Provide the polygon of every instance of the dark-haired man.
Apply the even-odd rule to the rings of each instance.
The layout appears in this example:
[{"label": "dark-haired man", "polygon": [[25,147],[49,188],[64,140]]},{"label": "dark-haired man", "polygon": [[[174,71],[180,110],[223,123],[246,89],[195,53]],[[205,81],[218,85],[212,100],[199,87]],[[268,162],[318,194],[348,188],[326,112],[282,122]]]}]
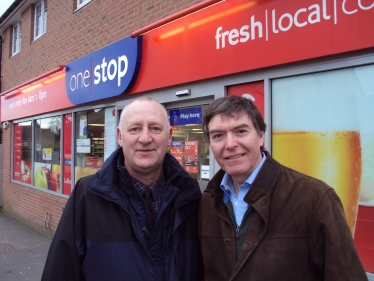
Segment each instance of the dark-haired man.
[{"label": "dark-haired man", "polygon": [[216,160],[222,169],[212,178],[203,194],[199,211],[199,234],[203,257],[205,281],[251,280],[262,281],[276,280],[299,281],[345,280],[355,281],[368,280],[355,248],[350,230],[347,224],[342,205],[334,190],[323,182],[283,166],[273,159],[264,148],[264,136],[266,125],[259,111],[252,101],[238,96],[230,96],[216,100],[205,109],[203,120],[204,137],[209,142]]}]

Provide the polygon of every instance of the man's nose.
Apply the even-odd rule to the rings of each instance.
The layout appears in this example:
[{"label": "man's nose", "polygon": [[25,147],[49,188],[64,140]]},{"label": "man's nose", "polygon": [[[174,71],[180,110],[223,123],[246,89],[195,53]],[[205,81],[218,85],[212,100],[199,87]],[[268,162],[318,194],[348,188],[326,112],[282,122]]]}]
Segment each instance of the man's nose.
[{"label": "man's nose", "polygon": [[237,143],[235,136],[232,134],[227,134],[226,138],[226,142],[225,147],[227,149],[231,149],[237,147],[238,144]]},{"label": "man's nose", "polygon": [[150,133],[148,129],[143,129],[139,137],[139,142],[144,143],[148,143],[152,141],[152,138]]}]

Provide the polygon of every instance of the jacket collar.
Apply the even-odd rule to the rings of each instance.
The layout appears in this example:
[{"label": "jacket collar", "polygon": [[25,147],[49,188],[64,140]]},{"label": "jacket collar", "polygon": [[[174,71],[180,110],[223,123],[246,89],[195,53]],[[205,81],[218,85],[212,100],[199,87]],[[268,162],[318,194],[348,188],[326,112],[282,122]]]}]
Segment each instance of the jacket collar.
[{"label": "jacket collar", "polygon": [[[98,194],[109,200],[116,202],[122,202],[121,198],[124,194],[123,186],[121,182],[125,183],[125,186],[131,187],[131,179],[126,169],[121,170],[123,171],[124,175],[120,175],[117,166],[120,157],[123,159],[122,147],[118,147],[108,158],[104,163],[102,169],[97,172],[91,182],[89,189],[97,194]],[[178,201],[193,200],[197,198],[196,195],[200,195],[200,190],[196,181],[190,178],[188,174],[174,157],[167,153],[165,156],[163,163],[163,168],[165,184],[175,190],[172,197],[170,194],[165,194],[165,200],[171,200],[177,192],[184,192],[187,194],[181,198],[178,198]],[[122,176],[127,180],[120,180]],[[178,202],[179,204],[183,204],[183,202]]]}]

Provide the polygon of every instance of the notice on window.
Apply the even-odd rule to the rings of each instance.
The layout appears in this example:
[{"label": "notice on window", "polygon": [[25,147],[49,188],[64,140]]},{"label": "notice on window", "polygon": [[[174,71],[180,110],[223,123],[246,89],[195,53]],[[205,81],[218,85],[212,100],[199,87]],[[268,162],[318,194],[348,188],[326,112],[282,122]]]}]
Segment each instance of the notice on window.
[{"label": "notice on window", "polygon": [[42,157],[43,160],[52,160],[52,148],[43,148]]},{"label": "notice on window", "polygon": [[105,121],[104,142],[104,161],[109,157],[116,148],[116,112],[114,107],[110,107],[105,109]]},{"label": "notice on window", "polygon": [[201,170],[200,175],[201,179],[209,179],[209,165],[201,165],[200,168],[201,166]]},{"label": "notice on window", "polygon": [[183,166],[183,142],[181,141],[174,141],[172,142],[171,143],[170,150],[170,154],[174,156],[181,165]]},{"label": "notice on window", "polygon": [[77,139],[77,153],[91,153],[91,139]]},{"label": "notice on window", "polygon": [[82,115],[81,117],[80,115],[79,132],[79,138],[87,138],[87,115]]}]

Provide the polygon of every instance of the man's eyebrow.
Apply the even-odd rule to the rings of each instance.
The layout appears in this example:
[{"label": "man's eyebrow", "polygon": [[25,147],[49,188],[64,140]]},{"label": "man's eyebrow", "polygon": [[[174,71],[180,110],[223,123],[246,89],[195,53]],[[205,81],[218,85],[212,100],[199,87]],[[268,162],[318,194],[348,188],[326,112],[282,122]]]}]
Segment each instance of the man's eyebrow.
[{"label": "man's eyebrow", "polygon": [[209,134],[219,133],[223,132],[223,130],[217,129],[213,129],[209,131]]},{"label": "man's eyebrow", "polygon": [[240,124],[234,127],[233,129],[236,130],[240,129],[249,128],[249,125],[247,123],[243,123],[241,124]]},{"label": "man's eyebrow", "polygon": [[[233,128],[234,132],[236,130],[247,128],[249,128],[249,125],[245,123],[241,123],[243,124],[240,124],[234,127]],[[209,131],[209,134],[220,133],[221,133],[225,130],[217,129],[213,129]]]}]

